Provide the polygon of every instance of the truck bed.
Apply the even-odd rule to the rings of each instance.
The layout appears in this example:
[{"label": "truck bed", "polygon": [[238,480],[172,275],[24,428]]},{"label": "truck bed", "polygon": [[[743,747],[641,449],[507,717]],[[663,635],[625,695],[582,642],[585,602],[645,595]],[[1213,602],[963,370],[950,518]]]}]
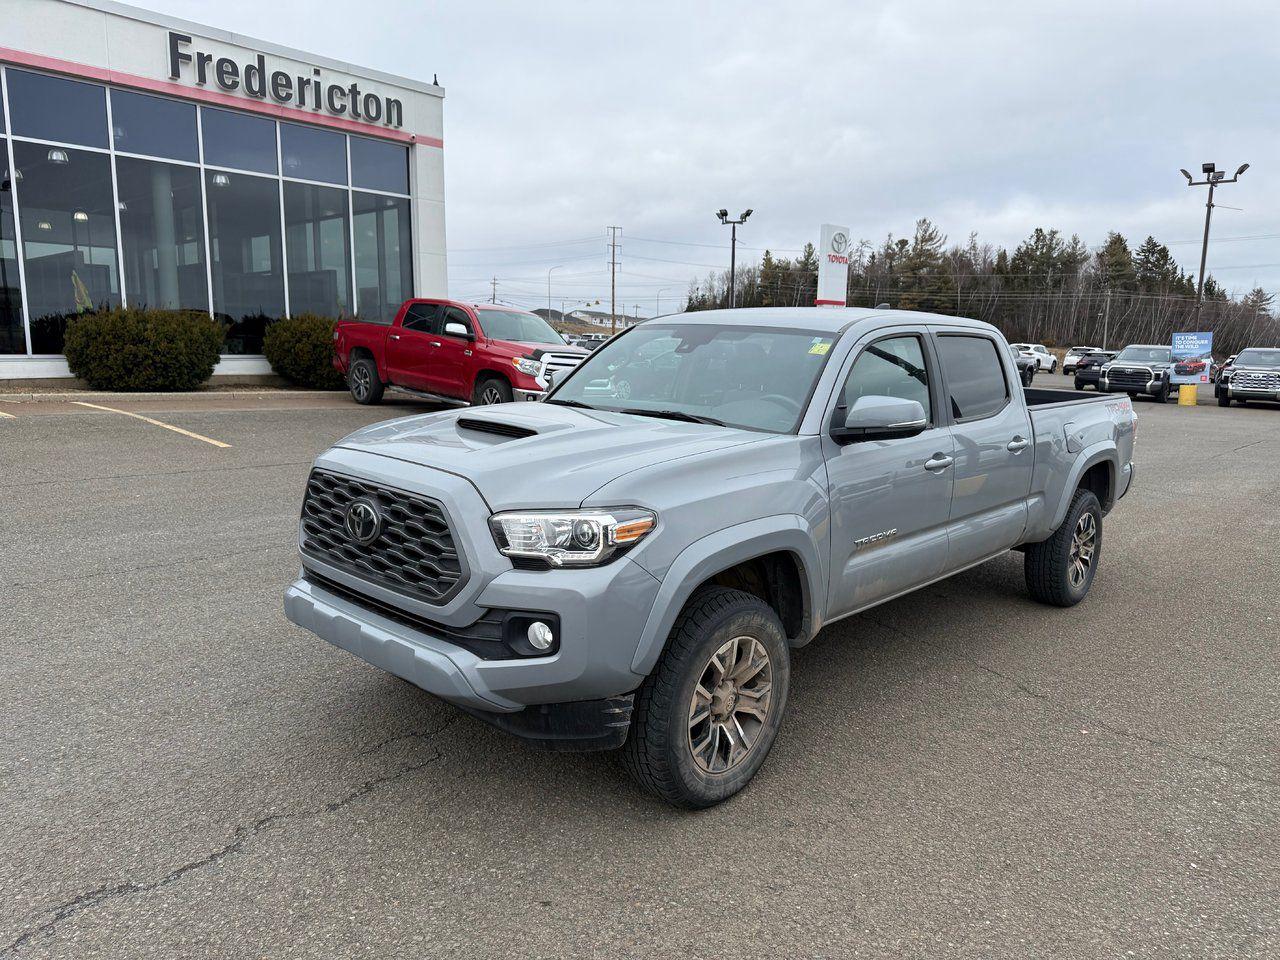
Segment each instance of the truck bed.
[{"label": "truck bed", "polygon": [[1115,399],[1110,395],[1093,392],[1036,388],[1031,387],[1024,390],[1025,400],[1028,407],[1038,407],[1056,405],[1072,404],[1088,400]]}]

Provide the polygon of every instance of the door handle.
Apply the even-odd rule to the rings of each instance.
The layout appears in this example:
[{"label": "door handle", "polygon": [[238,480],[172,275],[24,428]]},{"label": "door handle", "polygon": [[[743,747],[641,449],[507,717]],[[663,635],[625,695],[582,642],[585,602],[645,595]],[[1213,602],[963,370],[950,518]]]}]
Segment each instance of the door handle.
[{"label": "door handle", "polygon": [[388,339],[394,340],[398,340],[400,339],[400,335],[396,334],[390,334]]},{"label": "door handle", "polygon": [[1008,450],[1016,453],[1025,449],[1030,445],[1030,441],[1023,437],[1019,436],[1015,436],[1007,445]]},{"label": "door handle", "polygon": [[924,468],[929,471],[934,472],[940,471],[949,467],[954,463],[954,457],[936,454],[924,463]]},{"label": "door handle", "polygon": [[439,347],[441,346],[441,342],[437,341],[431,341],[430,344],[433,347]]}]

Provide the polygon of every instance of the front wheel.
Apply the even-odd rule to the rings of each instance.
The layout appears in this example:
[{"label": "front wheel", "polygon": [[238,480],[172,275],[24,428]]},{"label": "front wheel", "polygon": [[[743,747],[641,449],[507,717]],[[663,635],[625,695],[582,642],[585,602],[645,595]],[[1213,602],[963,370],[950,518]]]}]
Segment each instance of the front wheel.
[{"label": "front wheel", "polygon": [[1096,572],[1102,541],[1102,511],[1097,497],[1089,490],[1080,489],[1076,491],[1063,522],[1046,541],[1029,545],[1024,556],[1025,581],[1030,595],[1039,602],[1064,607],[1074,606],[1086,596]]},{"label": "front wheel", "polygon": [[1166,403],[1169,397],[1170,391],[1169,383],[1164,382],[1157,390],[1153,396],[1155,401],[1159,403]]},{"label": "front wheel", "polygon": [[1231,398],[1227,394],[1219,392],[1217,396],[1217,402],[1220,407],[1229,407],[1231,403]]},{"label": "front wheel", "polygon": [[789,650],[781,623],[773,610],[759,598],[739,590],[711,586],[696,593],[678,617],[663,655],[636,695],[631,730],[622,754],[629,772],[643,788],[675,806],[693,809],[711,807],[741,790],[764,763],[778,732],[786,705],[789,685]]},{"label": "front wheel", "polygon": [[498,377],[490,377],[479,382],[474,389],[472,403],[476,405],[487,405],[511,402],[513,398],[513,392],[509,383]]}]

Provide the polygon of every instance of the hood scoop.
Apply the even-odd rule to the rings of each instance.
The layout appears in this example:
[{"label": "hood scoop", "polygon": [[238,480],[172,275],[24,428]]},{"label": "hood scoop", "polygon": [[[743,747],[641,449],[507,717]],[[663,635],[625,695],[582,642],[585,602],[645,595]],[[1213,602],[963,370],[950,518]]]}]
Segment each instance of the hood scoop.
[{"label": "hood scoop", "polygon": [[491,434],[513,439],[532,437],[537,435],[538,431],[522,426],[495,420],[482,419],[471,417],[459,417],[456,422],[458,429],[462,429]]}]

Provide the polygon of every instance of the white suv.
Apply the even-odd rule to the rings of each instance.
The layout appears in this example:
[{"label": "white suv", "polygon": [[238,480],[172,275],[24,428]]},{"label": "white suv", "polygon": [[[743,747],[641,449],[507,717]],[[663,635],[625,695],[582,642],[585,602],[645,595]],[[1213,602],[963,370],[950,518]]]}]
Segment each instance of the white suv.
[{"label": "white suv", "polygon": [[1037,370],[1048,369],[1051,373],[1056,372],[1058,364],[1057,357],[1050,353],[1047,347],[1041,344],[1013,343],[1012,346],[1025,356],[1029,356],[1037,361]]}]

